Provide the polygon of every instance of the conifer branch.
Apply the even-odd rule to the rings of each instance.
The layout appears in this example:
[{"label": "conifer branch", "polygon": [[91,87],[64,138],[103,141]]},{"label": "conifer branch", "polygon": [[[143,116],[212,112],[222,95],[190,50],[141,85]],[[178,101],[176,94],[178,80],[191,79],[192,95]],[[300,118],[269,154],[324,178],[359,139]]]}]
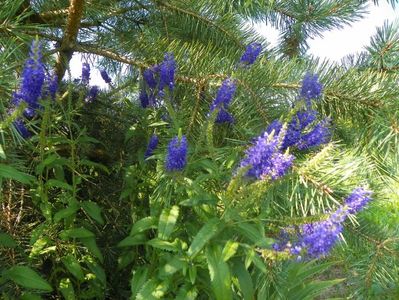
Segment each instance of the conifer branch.
[{"label": "conifer branch", "polygon": [[192,17],[197,19],[202,22],[212,26],[225,35],[234,42],[237,46],[238,47],[242,49],[245,49],[244,45],[232,34],[222,27],[215,22],[196,13],[173,5],[164,1],[162,1],[156,0],[155,3],[161,7],[180,13],[185,14]]},{"label": "conifer branch", "polygon": [[57,60],[55,67],[55,71],[57,76],[59,80],[62,80],[66,70],[67,66],[68,66],[73,54],[73,46],[76,42],[81,20],[83,16],[84,4],[84,0],[70,0],[70,5],[68,11],[68,17],[63,39],[61,45],[61,49],[58,55]]},{"label": "conifer branch", "polygon": [[187,132],[187,135],[189,135],[192,129],[192,127],[194,124],[197,113],[200,107],[200,104],[203,92],[204,92],[205,85],[205,81],[201,81],[197,86],[196,98],[196,102],[192,113],[191,116]]},{"label": "conifer branch", "polygon": [[262,106],[262,103],[260,98],[256,92],[252,90],[252,89],[245,81],[238,79],[237,80],[237,81],[253,98],[255,102],[255,107],[259,114],[265,122],[269,122],[270,120],[267,116],[267,115]]}]

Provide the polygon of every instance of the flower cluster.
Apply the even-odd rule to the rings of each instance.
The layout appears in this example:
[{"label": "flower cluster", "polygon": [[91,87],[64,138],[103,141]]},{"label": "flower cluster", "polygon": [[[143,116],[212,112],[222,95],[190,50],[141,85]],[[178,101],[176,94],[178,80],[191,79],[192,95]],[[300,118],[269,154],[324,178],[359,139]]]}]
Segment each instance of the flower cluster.
[{"label": "flower cluster", "polygon": [[[82,68],[81,83],[86,87],[88,87],[90,81],[90,77],[91,69],[89,64],[88,63],[84,63],[82,64]],[[89,91],[84,100],[87,103],[92,103],[97,97],[100,91],[98,86],[95,85],[90,87]],[[111,80],[105,70],[103,70],[99,72],[106,83],[110,83],[112,81]],[[76,81],[79,82],[79,80]]]},{"label": "flower cluster", "polygon": [[234,119],[231,114],[227,111],[234,94],[236,90],[236,85],[235,81],[230,78],[226,78],[223,82],[217,93],[216,97],[211,105],[210,110],[211,114],[214,110],[218,110],[218,114],[217,114],[215,122],[218,123],[222,123],[226,122],[231,123],[235,120]]},{"label": "flower cluster", "polygon": [[[297,147],[299,150],[303,150],[315,147],[329,142],[331,136],[330,127],[330,119],[327,118],[319,122],[315,122],[318,115],[316,111],[308,109],[299,111],[294,115],[289,123],[281,145],[281,150],[283,151],[290,147]],[[266,131],[271,134],[272,130],[277,134],[279,134],[283,124],[279,120],[274,120],[269,126]]]},{"label": "flower cluster", "polygon": [[[13,96],[11,102],[12,106],[9,112],[12,113],[19,105],[23,103],[27,106],[24,111],[25,117],[31,118],[35,116],[36,112],[40,107],[39,99],[47,97],[49,94],[52,99],[56,99],[55,98],[58,87],[58,79],[56,75],[48,76],[45,73],[45,67],[42,60],[41,46],[39,42],[33,41],[30,49],[29,56],[25,63],[22,75],[20,86],[18,91],[13,93]],[[17,119],[14,123],[15,127],[23,137],[29,137],[29,133],[22,119]]]},{"label": "flower cluster", "polygon": [[300,92],[300,96],[305,99],[306,102],[309,107],[311,104],[311,99],[317,99],[321,95],[323,87],[321,83],[318,80],[318,75],[316,74],[313,75],[309,73],[307,73],[304,78],[302,82],[302,84]]},{"label": "flower cluster", "polygon": [[321,145],[329,142],[331,137],[330,126],[330,120],[331,119],[327,118],[320,122],[315,125],[309,132],[302,135],[300,140],[297,145],[298,149],[301,150],[307,149]]},{"label": "flower cluster", "polygon": [[240,60],[240,63],[247,66],[253,64],[259,55],[262,49],[262,47],[260,43],[252,43],[247,46],[245,51]]},{"label": "flower cluster", "polygon": [[36,109],[40,107],[39,103],[38,101],[42,93],[42,89],[45,81],[45,76],[44,65],[42,62],[42,58],[41,47],[39,43],[34,41],[32,44],[29,55],[29,57],[26,61],[22,74],[22,78],[20,88],[18,92],[14,93],[12,101],[15,106],[17,106],[23,102],[27,103],[27,107],[25,110],[25,115],[29,117],[33,117]]},{"label": "flower cluster", "polygon": [[106,69],[105,71],[104,69],[100,71],[100,74],[105,83],[110,84],[112,81],[107,72],[106,73]]},{"label": "flower cluster", "polygon": [[176,62],[175,62],[173,53],[165,53],[164,59],[160,66],[160,76],[159,89],[162,90],[166,86],[172,91],[174,88],[174,81],[176,66]]},{"label": "flower cluster", "polygon": [[159,140],[157,135],[153,134],[152,137],[151,137],[144,155],[145,158],[147,158],[153,155],[154,152],[158,145]]},{"label": "flower cluster", "polygon": [[[273,245],[273,249],[277,251],[287,251],[301,260],[303,253],[309,258],[318,258],[327,255],[339,239],[339,237],[343,229],[343,224],[349,214],[353,214],[358,212],[364,208],[371,199],[372,192],[362,187],[358,187],[346,198],[343,205],[339,206],[337,210],[332,213],[326,220],[302,225],[295,230],[290,227],[282,230],[277,238],[278,242]],[[290,232],[295,232],[296,237],[292,237],[297,241],[289,241],[294,234],[290,234]]]},{"label": "flower cluster", "polygon": [[97,98],[99,91],[99,87],[95,85],[91,87],[87,96],[85,100],[86,103],[92,103]]},{"label": "flower cluster", "polygon": [[175,74],[177,66],[174,57],[173,53],[165,53],[162,63],[154,65],[150,67],[143,71],[143,78],[146,85],[149,91],[148,93],[145,87],[141,90],[139,97],[141,105],[144,108],[155,105],[157,97],[162,99],[164,95],[164,91],[166,86],[171,93],[174,89],[175,83]]},{"label": "flower cluster", "polygon": [[180,171],[185,167],[187,158],[187,140],[185,136],[183,135],[180,140],[178,136],[175,137],[169,142],[165,165],[166,170],[170,172],[175,171]]},{"label": "flower cluster", "polygon": [[82,66],[82,70],[81,81],[84,85],[88,85],[90,81],[90,65],[87,63],[83,63]]},{"label": "flower cluster", "polygon": [[359,187],[354,190],[345,200],[345,204],[348,208],[348,212],[351,214],[354,214],[362,210],[367,204],[370,201],[372,192],[368,190],[361,187]]},{"label": "flower cluster", "polygon": [[284,155],[280,150],[280,146],[283,132],[281,129],[280,134],[271,134],[266,131],[254,141],[254,145],[247,150],[245,158],[240,162],[240,168],[249,167],[246,176],[258,179],[270,179],[274,180],[284,175],[292,165],[295,156],[285,153]]}]

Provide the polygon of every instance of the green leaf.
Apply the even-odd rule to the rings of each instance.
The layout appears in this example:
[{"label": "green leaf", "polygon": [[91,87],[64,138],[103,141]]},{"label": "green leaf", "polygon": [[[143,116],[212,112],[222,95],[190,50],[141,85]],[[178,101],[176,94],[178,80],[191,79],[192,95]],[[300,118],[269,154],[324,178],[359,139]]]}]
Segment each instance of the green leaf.
[{"label": "green leaf", "polygon": [[35,242],[32,246],[31,253],[30,251],[29,258],[33,258],[40,255],[50,252],[54,251],[56,250],[56,246],[52,245],[48,247],[46,246],[49,244],[51,244],[51,242],[50,238],[46,237],[44,237],[35,241]]},{"label": "green leaf", "polygon": [[35,294],[28,293],[25,293],[18,299],[23,300],[41,300],[44,299],[40,296]]},{"label": "green leaf", "polygon": [[244,300],[251,300],[255,298],[254,295],[254,289],[252,280],[251,276],[248,271],[244,266],[241,261],[237,260],[234,264],[233,269],[233,273],[236,278],[237,276],[239,288],[242,294]]},{"label": "green leaf", "polygon": [[156,221],[157,223],[157,218],[156,218],[152,216],[148,216],[150,217],[146,217],[134,223],[130,232],[130,236],[132,236],[136,234],[152,228],[157,228]]},{"label": "green leaf", "polygon": [[223,261],[227,262],[232,256],[234,256],[238,248],[239,244],[239,243],[229,240],[226,244],[222,252],[222,255]]},{"label": "green leaf", "polygon": [[88,266],[91,272],[95,274],[96,278],[101,284],[102,286],[106,286],[106,282],[107,282],[106,278],[106,274],[103,268],[95,261],[91,259],[90,258],[87,262],[87,266]]},{"label": "green leaf", "polygon": [[59,289],[61,292],[61,293],[65,300],[74,300],[76,299],[74,290],[73,285],[70,279],[68,278],[64,278],[60,280]]},{"label": "green leaf", "polygon": [[0,164],[0,178],[5,178],[18,181],[19,182],[25,184],[30,184],[35,181],[35,177],[25,173],[19,171],[11,166],[3,164]]},{"label": "green leaf", "polygon": [[219,247],[215,246],[207,248],[206,255],[210,275],[211,283],[216,300],[232,300],[231,277],[229,267],[226,262],[223,261]]},{"label": "green leaf", "polygon": [[25,266],[14,266],[9,269],[3,272],[3,277],[13,281],[18,285],[25,288],[31,289],[35,289],[50,292],[53,290],[49,283],[44,279],[35,271],[29,267]]},{"label": "green leaf", "polygon": [[346,279],[334,279],[336,280],[322,281],[314,281],[310,282],[304,286],[291,290],[287,296],[287,300],[311,300],[315,298],[317,296],[321,294],[327,289],[345,280]]},{"label": "green leaf", "polygon": [[290,288],[294,288],[298,285],[303,285],[303,282],[308,278],[316,275],[326,270],[330,267],[337,263],[333,261],[325,263],[317,263],[314,261],[305,264],[293,262],[289,266],[287,272],[287,281],[291,283],[297,283],[291,285]]},{"label": "green leaf", "polygon": [[92,255],[98,259],[99,259],[100,262],[103,262],[103,256],[100,250],[97,245],[96,241],[94,237],[90,237],[86,238],[80,238],[81,243],[89,250]]},{"label": "green leaf", "polygon": [[170,124],[164,121],[159,121],[161,122],[156,122],[149,124],[149,127],[156,127],[168,125]]},{"label": "green leaf", "polygon": [[235,225],[235,229],[240,233],[246,238],[254,243],[254,245],[264,248],[268,248],[274,243],[274,239],[268,238],[265,237],[257,226],[252,224],[246,223],[240,223],[237,225]]},{"label": "green leaf", "polygon": [[152,279],[148,281],[147,281],[142,288],[135,298],[138,300],[151,300],[162,299],[166,291],[168,286],[166,282],[158,283],[154,280],[156,279]]},{"label": "green leaf", "polygon": [[127,267],[127,266],[135,261],[137,257],[137,254],[134,252],[130,251],[126,251],[120,255],[117,260],[118,264],[117,271],[120,271]]},{"label": "green leaf", "polygon": [[104,165],[99,163],[88,160],[83,159],[79,161],[80,165],[84,165],[90,167],[97,168],[95,169],[101,170],[107,174],[110,174],[110,172],[108,168]]},{"label": "green leaf", "polygon": [[206,245],[208,241],[217,235],[224,227],[224,223],[217,218],[213,218],[208,221],[199,231],[194,238],[188,250],[188,255],[192,258],[196,256],[203,248]]},{"label": "green leaf", "polygon": [[9,235],[5,233],[0,233],[0,247],[10,248],[14,248],[17,247],[17,244],[13,238]]},{"label": "green leaf", "polygon": [[129,236],[127,237],[117,244],[118,247],[123,247],[139,245],[144,244],[147,239],[145,235],[143,234],[138,234],[134,236]]},{"label": "green leaf", "polygon": [[60,235],[61,239],[65,240],[71,238],[88,238],[96,236],[90,231],[82,227],[80,228],[75,228],[61,231]]},{"label": "green leaf", "polygon": [[61,188],[61,189],[69,191],[73,191],[73,186],[70,185],[65,182],[58,180],[54,179],[50,179],[46,182],[46,186],[49,187]]},{"label": "green leaf", "polygon": [[196,289],[194,288],[189,289],[185,286],[182,286],[179,290],[176,296],[175,300],[193,300],[197,299],[198,293]]},{"label": "green leaf", "polygon": [[203,195],[199,196],[193,196],[192,198],[184,200],[180,202],[179,203],[180,206],[190,206],[188,207],[203,205],[214,205],[216,204],[218,200],[217,197],[216,197],[212,195]]},{"label": "green leaf", "polygon": [[99,207],[97,203],[90,201],[85,201],[81,203],[81,205],[82,207],[89,216],[99,223],[99,224],[104,225],[104,221],[101,214],[102,209]]},{"label": "green leaf", "polygon": [[79,262],[74,256],[70,254],[61,258],[61,260],[68,271],[80,281],[83,281],[84,279],[84,274],[81,267]]},{"label": "green leaf", "polygon": [[195,264],[191,264],[188,269],[189,273],[189,278],[192,285],[194,285],[195,282],[197,277],[197,268]]},{"label": "green leaf", "polygon": [[181,269],[183,269],[186,265],[187,264],[182,258],[177,256],[173,256],[172,258],[168,260],[168,261],[165,265],[160,268],[159,275],[160,279],[166,279],[170,276],[171,276],[175,273]]},{"label": "green leaf", "polygon": [[177,238],[174,242],[170,242],[158,239],[159,238],[156,238],[151,240],[146,243],[147,244],[155,248],[157,248],[163,250],[176,252],[179,251],[178,245],[178,242]]},{"label": "green leaf", "polygon": [[5,159],[6,159],[6,155],[2,145],[0,143],[0,158]]},{"label": "green leaf", "polygon": [[54,216],[54,222],[57,223],[61,221],[62,219],[67,218],[75,214],[79,208],[77,204],[75,203],[71,203],[69,207],[59,210]]},{"label": "green leaf", "polygon": [[148,267],[142,267],[136,270],[133,270],[133,275],[131,281],[131,298],[129,299],[135,299],[137,295],[141,288],[147,280],[149,269]]},{"label": "green leaf", "polygon": [[59,155],[55,154],[51,154],[53,155],[48,156],[45,160],[39,163],[36,168],[35,173],[38,175],[42,174],[46,166],[47,167],[56,167],[56,166],[60,167],[64,165],[68,165],[69,164],[69,160],[65,158],[60,158]]},{"label": "green leaf", "polygon": [[178,206],[174,206],[170,209],[164,209],[161,214],[159,219],[158,228],[158,238],[165,240],[167,240],[170,236],[173,231],[175,225],[179,214],[179,208]]}]

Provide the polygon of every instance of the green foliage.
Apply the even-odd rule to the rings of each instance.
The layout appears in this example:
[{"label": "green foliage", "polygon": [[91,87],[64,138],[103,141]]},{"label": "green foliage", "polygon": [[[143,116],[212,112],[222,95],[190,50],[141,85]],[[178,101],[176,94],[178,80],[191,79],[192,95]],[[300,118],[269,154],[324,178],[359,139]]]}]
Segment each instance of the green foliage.
[{"label": "green foliage", "polygon": [[[341,64],[322,62],[306,56],[307,39],[362,18],[366,11],[365,1],[212,1],[208,0],[132,1],[84,1],[83,17],[76,25],[79,30],[75,41],[68,34],[68,1],[16,1],[6,0],[0,10],[0,130],[0,299],[13,299],[300,299],[342,297],[360,299],[395,299],[399,297],[398,240],[399,185],[398,64],[398,25],[388,23],[379,29],[362,56],[347,59]],[[247,170],[236,170],[250,142],[274,120],[288,121],[305,72],[318,73],[324,88],[322,99],[313,107],[323,116],[332,117],[334,128],[332,143],[308,151],[288,150],[297,157],[290,173],[275,181],[250,181],[243,176]],[[345,223],[344,237],[328,258],[297,262],[290,253],[274,251],[272,247],[281,229],[325,219],[328,212],[338,207],[353,188],[367,183],[375,193],[368,209]],[[23,118],[23,106],[11,111],[11,94],[17,90],[30,41],[36,38],[42,40],[44,58],[47,68],[64,66],[53,54],[63,54],[67,76],[59,79],[59,89],[55,101],[43,96],[35,118]],[[152,65],[160,63],[165,52],[173,52],[178,65],[174,92],[166,91],[158,108],[141,109],[138,95],[143,86],[142,71]],[[112,75],[113,82],[91,104],[85,101],[88,88],[68,77],[69,56],[79,52],[93,67],[104,68]],[[222,81],[228,77],[234,78],[237,90],[229,108],[235,119],[233,124],[215,124],[216,114],[208,116],[210,106]],[[189,142],[187,165],[182,172],[165,172],[165,155],[170,138],[185,134]],[[280,30],[280,44],[274,49],[248,25],[254,21],[265,21]],[[266,47],[254,65],[243,68],[237,64],[248,42],[258,42]],[[156,132],[160,143],[153,155],[145,160],[144,155],[150,136]],[[23,139],[13,124],[18,117],[23,119],[33,137]]]}]

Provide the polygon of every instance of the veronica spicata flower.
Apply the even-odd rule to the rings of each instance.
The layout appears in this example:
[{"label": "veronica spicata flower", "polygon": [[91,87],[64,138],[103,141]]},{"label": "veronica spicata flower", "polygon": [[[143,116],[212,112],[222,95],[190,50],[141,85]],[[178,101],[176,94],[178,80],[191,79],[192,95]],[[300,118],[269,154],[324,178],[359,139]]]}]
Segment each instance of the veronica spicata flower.
[{"label": "veronica spicata flower", "polygon": [[159,89],[161,90],[166,86],[171,90],[175,89],[174,88],[175,75],[176,67],[176,61],[175,61],[173,53],[165,53],[164,59],[160,66],[160,80]]},{"label": "veronica spicata flower", "polygon": [[294,255],[301,255],[303,254],[310,258],[319,258],[328,254],[338,241],[343,229],[343,224],[349,214],[357,213],[363,209],[371,199],[372,192],[362,187],[358,187],[346,198],[344,204],[339,206],[337,210],[330,214],[326,220],[301,225],[297,230],[290,230],[296,233],[291,235],[292,241],[288,232],[289,228],[281,231],[277,239],[277,242],[273,245],[273,249],[277,251],[288,251]]},{"label": "veronica spicata flower", "polygon": [[88,97],[87,95],[85,102],[90,103],[94,101],[97,97],[99,92],[99,87],[97,86],[92,86],[89,91]]},{"label": "veronica spicata flower", "polygon": [[29,58],[26,60],[24,68],[22,73],[22,77],[19,91],[14,93],[13,92],[12,105],[17,106],[24,101],[27,105],[27,108],[25,110],[25,115],[29,117],[33,117],[36,109],[40,107],[39,102],[39,98],[42,94],[42,90],[45,78],[44,65],[42,62],[42,58],[41,47],[40,43],[33,41],[31,47],[29,54]]},{"label": "veronica spicata flower", "polygon": [[259,55],[262,49],[262,47],[260,43],[252,43],[247,46],[245,51],[240,60],[240,64],[241,63],[245,65],[249,65],[253,64]]},{"label": "veronica spicata flower", "polygon": [[90,80],[90,65],[87,63],[83,63],[82,66],[82,71],[81,80],[83,84],[88,85]]},{"label": "veronica spicata flower", "polygon": [[321,83],[318,80],[318,75],[316,74],[313,75],[309,73],[307,73],[304,78],[302,82],[301,90],[300,91],[300,96],[305,99],[308,106],[310,106],[310,100],[312,99],[316,99],[321,95],[323,87]]},{"label": "veronica spicata flower", "polygon": [[178,136],[175,137],[169,142],[168,147],[165,165],[167,171],[171,172],[172,171],[179,171],[183,170],[186,164],[187,156],[187,140],[185,136],[183,135],[180,140],[179,140]]},{"label": "veronica spicata flower", "polygon": [[102,69],[100,72],[101,76],[105,83],[110,84],[112,80],[111,79],[105,69]]},{"label": "veronica spicata flower", "polygon": [[348,209],[349,213],[354,214],[358,212],[364,208],[368,203],[371,199],[371,196],[372,192],[362,187],[359,187],[352,191],[352,193],[345,199],[345,203],[348,207]]},{"label": "veronica spicata flower", "polygon": [[144,155],[145,158],[147,158],[153,155],[153,153],[157,147],[158,145],[159,140],[157,135],[154,134],[150,139],[150,140],[147,147],[146,151]]},{"label": "veronica spicata flower", "polygon": [[282,131],[278,134],[271,135],[266,131],[254,141],[254,145],[247,150],[245,158],[241,161],[240,166],[241,168],[246,167],[250,167],[246,174],[248,177],[252,177],[258,179],[265,179],[270,178],[274,180],[285,175],[288,170],[292,165],[295,156],[285,153],[284,155],[280,150],[280,145],[284,132]]},{"label": "veronica spicata flower", "polygon": [[234,118],[227,110],[234,94],[236,90],[236,83],[232,79],[228,78],[224,80],[221,86],[218,90],[217,94],[210,108],[210,114],[215,110],[219,110],[215,120],[216,123],[234,123]]}]

